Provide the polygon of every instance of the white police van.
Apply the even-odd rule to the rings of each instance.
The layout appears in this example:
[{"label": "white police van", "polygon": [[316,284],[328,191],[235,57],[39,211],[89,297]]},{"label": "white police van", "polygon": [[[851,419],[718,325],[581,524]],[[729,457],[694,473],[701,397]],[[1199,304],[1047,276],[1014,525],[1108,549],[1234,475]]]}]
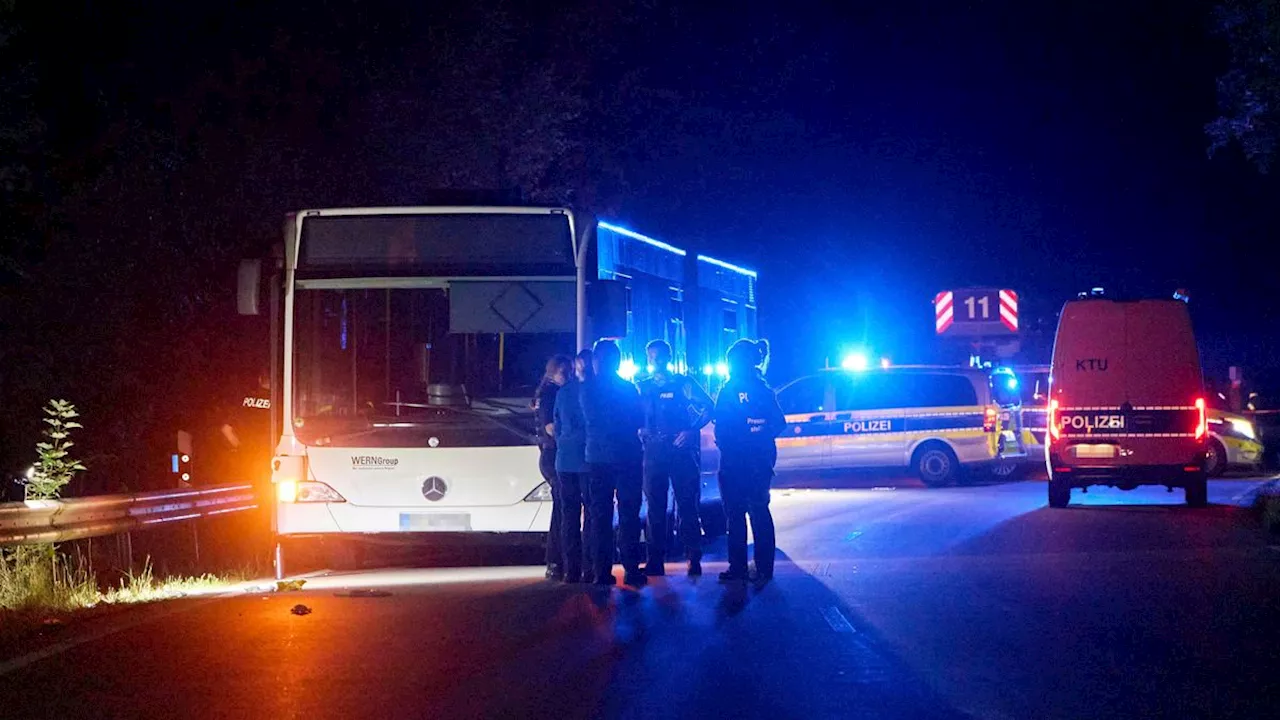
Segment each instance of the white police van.
[{"label": "white police van", "polygon": [[963,470],[993,467],[1026,457],[1020,425],[1020,396],[1017,377],[1009,370],[937,366],[896,366],[857,370],[831,369],[800,378],[778,388],[778,399],[789,424],[778,439],[778,473],[793,473],[869,467],[910,467],[928,487],[948,486],[961,478]]}]

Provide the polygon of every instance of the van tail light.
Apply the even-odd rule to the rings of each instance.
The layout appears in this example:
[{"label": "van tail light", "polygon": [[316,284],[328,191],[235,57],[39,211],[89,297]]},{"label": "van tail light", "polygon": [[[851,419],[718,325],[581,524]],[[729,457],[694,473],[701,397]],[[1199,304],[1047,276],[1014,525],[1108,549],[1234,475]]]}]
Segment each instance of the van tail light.
[{"label": "van tail light", "polygon": [[1052,440],[1056,440],[1060,438],[1061,434],[1061,429],[1058,422],[1059,400],[1055,398],[1051,398],[1048,404],[1047,419],[1047,429]]},{"label": "van tail light", "polygon": [[995,432],[997,424],[998,412],[996,408],[992,407],[987,407],[985,410],[983,426],[984,432],[990,433]]},{"label": "van tail light", "polygon": [[1206,404],[1204,398],[1197,398],[1195,401],[1195,407],[1197,411],[1197,423],[1195,431],[1195,438],[1198,440],[1203,439],[1207,433],[1207,427]]}]

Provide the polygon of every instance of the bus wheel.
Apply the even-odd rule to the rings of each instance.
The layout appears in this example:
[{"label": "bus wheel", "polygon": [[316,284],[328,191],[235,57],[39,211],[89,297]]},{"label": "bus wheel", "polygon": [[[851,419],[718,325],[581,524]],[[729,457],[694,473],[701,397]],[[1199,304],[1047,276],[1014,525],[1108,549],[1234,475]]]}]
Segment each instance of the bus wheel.
[{"label": "bus wheel", "polygon": [[929,487],[941,487],[952,484],[955,480],[959,471],[959,463],[953,451],[944,444],[936,441],[923,444],[914,454],[912,464],[916,473],[924,484]]},{"label": "bus wheel", "polygon": [[1216,439],[1211,438],[1207,448],[1206,467],[1206,472],[1209,477],[1218,477],[1224,474],[1227,468],[1227,453],[1225,448],[1221,442]]},{"label": "bus wheel", "polygon": [[1190,507],[1201,508],[1207,506],[1208,502],[1207,497],[1207,478],[1203,474],[1193,479],[1188,481],[1185,487],[1185,504]]}]

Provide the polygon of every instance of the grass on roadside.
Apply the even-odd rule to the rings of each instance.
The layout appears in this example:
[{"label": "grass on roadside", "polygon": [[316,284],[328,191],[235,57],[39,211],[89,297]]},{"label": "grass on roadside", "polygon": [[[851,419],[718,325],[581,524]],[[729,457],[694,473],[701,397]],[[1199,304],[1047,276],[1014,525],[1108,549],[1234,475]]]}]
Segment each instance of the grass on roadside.
[{"label": "grass on roadside", "polygon": [[7,610],[35,610],[68,611],[93,606],[99,601],[100,593],[90,574],[83,571],[80,564],[71,565],[66,557],[56,554],[51,546],[21,546],[0,553],[0,608]]},{"label": "grass on roadside", "polygon": [[141,603],[219,591],[251,577],[249,571],[189,576],[156,577],[149,559],[140,571],[128,573],[117,586],[102,591],[98,586],[93,574],[85,562],[56,553],[52,546],[22,546],[0,552],[0,610],[66,612],[102,605]]}]

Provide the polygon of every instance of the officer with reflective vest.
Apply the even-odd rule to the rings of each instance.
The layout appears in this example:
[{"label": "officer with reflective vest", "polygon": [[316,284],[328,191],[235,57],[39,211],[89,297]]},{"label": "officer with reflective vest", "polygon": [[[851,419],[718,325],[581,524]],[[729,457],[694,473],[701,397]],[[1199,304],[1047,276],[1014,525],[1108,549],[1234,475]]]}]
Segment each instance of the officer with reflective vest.
[{"label": "officer with reflective vest", "polygon": [[644,448],[644,492],[648,507],[647,520],[648,556],[645,571],[648,576],[664,576],[665,551],[669,536],[667,508],[669,490],[674,489],[680,541],[685,546],[689,576],[701,575],[700,472],[700,430],[711,421],[714,404],[703,388],[684,374],[673,372],[671,346],[663,340],[654,340],[647,345],[646,352],[652,375],[638,383],[645,417],[640,435]]}]

